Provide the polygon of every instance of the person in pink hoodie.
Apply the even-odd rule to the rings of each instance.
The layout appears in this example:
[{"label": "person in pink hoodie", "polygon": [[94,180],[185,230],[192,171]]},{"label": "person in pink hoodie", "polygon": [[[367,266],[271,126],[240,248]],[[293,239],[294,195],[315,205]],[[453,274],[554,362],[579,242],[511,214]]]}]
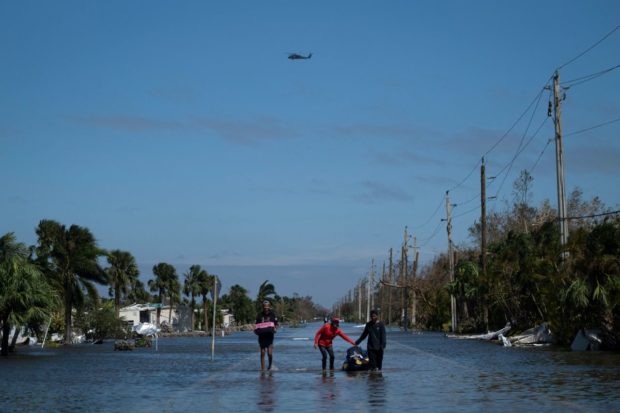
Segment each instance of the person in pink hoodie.
[{"label": "person in pink hoodie", "polygon": [[330,361],[330,370],[334,370],[334,355],[332,345],[332,341],[338,335],[351,344],[355,346],[355,342],[345,335],[339,328],[339,318],[333,317],[330,322],[323,325],[315,334],[315,338],[314,349],[318,347],[322,355],[322,369],[326,371],[326,364],[327,356],[329,353]]}]

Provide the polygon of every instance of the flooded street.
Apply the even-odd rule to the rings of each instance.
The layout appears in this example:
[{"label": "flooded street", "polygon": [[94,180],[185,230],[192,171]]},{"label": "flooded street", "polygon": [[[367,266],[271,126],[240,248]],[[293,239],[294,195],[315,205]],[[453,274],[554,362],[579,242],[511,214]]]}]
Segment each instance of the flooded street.
[{"label": "flooded street", "polygon": [[[346,373],[340,370],[348,344],[339,338],[334,341],[337,371],[322,373],[319,351],[313,349],[313,337],[320,324],[311,324],[306,327],[281,331],[276,335],[273,372],[260,372],[258,347],[254,334],[245,332],[217,338],[215,360],[211,362],[211,338],[160,338],[157,352],[154,348],[114,353],[112,340],[100,345],[86,344],[59,349],[20,348],[18,353],[0,361],[0,372],[4,383],[0,387],[0,411],[99,411],[103,412],[150,411],[168,412],[185,411],[256,411],[279,412],[324,410],[357,412],[414,411],[424,412],[537,411],[607,412],[620,410],[620,355],[608,353],[577,353],[539,348],[506,348],[486,342],[447,339],[440,333],[407,333],[389,331],[383,373]],[[342,328],[349,337],[356,339],[362,331],[345,323]]]}]

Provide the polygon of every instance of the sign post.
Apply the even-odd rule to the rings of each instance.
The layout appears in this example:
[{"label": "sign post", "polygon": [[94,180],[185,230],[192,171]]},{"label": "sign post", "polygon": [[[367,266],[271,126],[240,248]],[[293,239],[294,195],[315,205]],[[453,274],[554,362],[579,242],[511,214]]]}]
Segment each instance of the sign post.
[{"label": "sign post", "polygon": [[217,275],[214,275],[214,285],[212,293],[213,306],[212,329],[212,339],[211,351],[212,353],[211,358],[212,362],[214,359],[215,343],[216,313],[217,299],[221,285],[221,284]]}]

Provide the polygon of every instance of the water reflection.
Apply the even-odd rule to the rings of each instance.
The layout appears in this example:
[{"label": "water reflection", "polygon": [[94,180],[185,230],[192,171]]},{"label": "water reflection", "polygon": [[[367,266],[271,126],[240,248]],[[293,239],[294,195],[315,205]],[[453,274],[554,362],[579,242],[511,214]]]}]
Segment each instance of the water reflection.
[{"label": "water reflection", "polygon": [[275,385],[274,387],[272,372],[270,371],[260,371],[260,385],[258,388],[259,395],[258,400],[258,405],[261,411],[269,412],[274,411],[275,405]]},{"label": "water reflection", "polygon": [[321,386],[319,386],[319,394],[318,396],[321,401],[323,405],[328,406],[334,401],[338,399],[339,394],[338,390],[338,386],[335,380],[335,375],[333,369],[328,372],[323,370],[321,377]]},{"label": "water reflection", "polygon": [[368,391],[367,390],[368,398],[368,402],[370,406],[380,407],[385,405],[387,397],[386,396],[386,392],[385,381],[382,372],[378,371],[379,372],[369,372],[367,379]]}]

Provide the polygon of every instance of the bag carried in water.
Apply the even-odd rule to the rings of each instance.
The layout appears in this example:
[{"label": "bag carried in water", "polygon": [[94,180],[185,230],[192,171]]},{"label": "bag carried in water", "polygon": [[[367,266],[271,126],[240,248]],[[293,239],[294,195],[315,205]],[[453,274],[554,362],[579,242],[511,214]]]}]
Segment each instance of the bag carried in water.
[{"label": "bag carried in water", "polygon": [[275,331],[275,323],[270,321],[268,322],[256,323],[254,331],[255,334],[260,335],[268,333],[273,334]]},{"label": "bag carried in water", "polygon": [[349,371],[361,371],[368,370],[370,366],[367,352],[358,346],[352,346],[347,351],[346,358],[342,366],[342,370]]}]

